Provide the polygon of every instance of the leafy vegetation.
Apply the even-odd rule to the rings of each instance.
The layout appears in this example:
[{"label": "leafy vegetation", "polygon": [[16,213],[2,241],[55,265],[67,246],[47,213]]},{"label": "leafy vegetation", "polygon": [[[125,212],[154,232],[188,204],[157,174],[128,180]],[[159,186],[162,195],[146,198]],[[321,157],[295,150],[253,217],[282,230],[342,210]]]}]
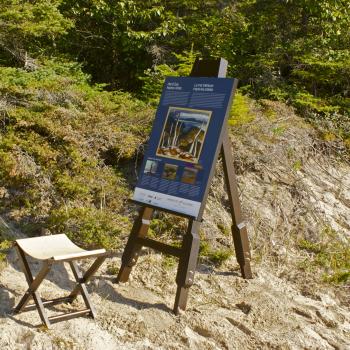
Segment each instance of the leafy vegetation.
[{"label": "leafy vegetation", "polygon": [[1,241],[0,246],[0,271],[3,266],[4,266],[6,261],[6,257],[7,253],[12,246],[12,242],[7,240],[3,240],[5,241]]},{"label": "leafy vegetation", "polygon": [[251,112],[249,105],[249,99],[247,96],[243,95],[239,92],[238,91],[235,95],[234,101],[232,107],[231,113],[229,121],[229,125],[234,126],[239,126],[253,121],[255,117]]},{"label": "leafy vegetation", "polygon": [[109,246],[117,245],[119,234],[128,227],[128,222],[124,214],[124,204],[129,195],[127,181],[118,166],[107,166],[108,156],[117,159],[132,159],[139,145],[145,139],[153,111],[140,102],[132,99],[129,94],[117,92],[103,92],[99,86],[89,86],[88,77],[82,73],[78,65],[69,63],[50,61],[42,61],[38,69],[28,72],[20,68],[0,67],[0,83],[2,120],[0,138],[0,187],[4,188],[1,203],[2,210],[10,211],[13,218],[22,224],[22,228],[30,234],[37,232],[38,228],[45,228],[55,232],[66,232],[78,242],[91,246],[98,244]]},{"label": "leafy vegetation", "polygon": [[233,253],[232,249],[226,248],[221,248],[213,249],[207,241],[203,240],[202,240],[200,244],[200,256],[203,258],[208,260],[212,263],[218,266],[222,265],[227,259],[231,257]]},{"label": "leafy vegetation", "polygon": [[[134,179],[134,167],[142,155],[144,143],[150,130],[153,113],[165,76],[188,75],[196,56],[225,57],[229,62],[229,74],[240,79],[240,89],[236,96],[229,123],[234,127],[249,123],[254,119],[249,107],[251,97],[259,99],[263,113],[272,121],[277,116],[265,101],[269,99],[282,100],[295,106],[301,114],[318,125],[325,142],[343,142],[350,150],[350,28],[348,24],[350,2],[334,0],[253,0],[231,1],[205,0],[146,1],[134,0],[34,0],[30,1],[4,0],[0,4],[0,210],[16,221],[27,234],[37,234],[45,230],[68,233],[77,243],[92,247],[98,245],[114,248],[129,229],[130,210],[126,205]],[[175,240],[183,228],[183,223],[162,217],[151,221],[151,235],[161,236],[165,231]],[[222,263],[230,254],[223,250],[213,251],[204,243],[201,253],[215,263]],[[321,257],[329,257],[334,246],[319,246],[320,252],[312,252],[314,264],[323,264]],[[285,132],[287,125],[277,124],[272,134],[277,137]],[[343,267],[330,264],[331,277],[343,272]],[[303,167],[302,160],[296,160],[292,168],[298,172]],[[229,233],[227,227],[218,227],[225,236]],[[309,242],[300,242],[300,247],[307,250]]]},{"label": "leafy vegetation", "polygon": [[12,246],[12,242],[10,238],[11,237],[8,237],[7,233],[3,226],[0,223],[0,271],[5,265],[6,267],[6,257],[9,250]]}]

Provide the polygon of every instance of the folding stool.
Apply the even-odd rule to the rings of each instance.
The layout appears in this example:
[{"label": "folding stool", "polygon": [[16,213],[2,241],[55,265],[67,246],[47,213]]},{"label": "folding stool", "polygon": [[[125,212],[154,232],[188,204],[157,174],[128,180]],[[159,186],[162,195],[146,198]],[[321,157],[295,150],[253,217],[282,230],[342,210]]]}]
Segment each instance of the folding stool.
[{"label": "folding stool", "polygon": [[[85,315],[95,318],[96,312],[90,300],[88,292],[85,283],[87,283],[107,257],[106,249],[102,249],[87,251],[77,246],[64,234],[53,235],[21,239],[16,240],[15,246],[21,266],[27,280],[29,287],[15,309],[15,313],[32,310],[37,308],[42,321],[48,328],[52,323]],[[57,262],[67,262],[69,263],[76,281],[76,285],[72,292],[67,296],[49,300],[42,300],[38,292],[38,288],[51,269],[52,265]],[[65,302],[71,303],[81,293],[87,309],[48,317],[44,308],[46,306],[54,305]],[[34,278],[30,269],[26,255],[43,262],[42,268]],[[83,275],[77,264],[76,260],[93,257],[97,258],[87,271]],[[32,296],[35,303],[27,305]]]}]

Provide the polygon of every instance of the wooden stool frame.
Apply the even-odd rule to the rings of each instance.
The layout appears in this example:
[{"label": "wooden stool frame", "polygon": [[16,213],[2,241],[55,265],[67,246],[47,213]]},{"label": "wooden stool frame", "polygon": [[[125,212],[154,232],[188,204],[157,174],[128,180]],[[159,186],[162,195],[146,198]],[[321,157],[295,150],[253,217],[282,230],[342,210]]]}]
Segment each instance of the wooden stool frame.
[{"label": "wooden stool frame", "polygon": [[[48,327],[53,323],[81,316],[88,315],[95,319],[96,316],[96,312],[91,302],[86,286],[87,283],[105,260],[107,256],[99,254],[94,262],[86,272],[82,274],[75,260],[81,259],[81,257],[65,259],[60,260],[60,262],[68,262],[71,268],[76,281],[76,285],[72,292],[68,296],[47,300],[42,300],[38,291],[39,286],[50,271],[51,268],[56,261],[53,259],[44,260],[41,269],[35,277],[33,277],[26,255],[19,245],[15,243],[15,246],[21,267],[25,275],[29,287],[13,311],[16,313],[37,309],[42,322]],[[80,293],[81,294],[85,303],[86,309],[48,317],[44,307],[67,302],[68,303],[72,303]],[[35,303],[27,305],[32,296]]]},{"label": "wooden stool frame", "polygon": [[[205,195],[200,208],[198,217],[194,218],[186,215],[141,203],[135,202],[141,205],[138,216],[134,223],[122,257],[122,264],[116,280],[117,283],[127,281],[131,272],[132,268],[136,263],[142,247],[149,247],[166,254],[174,256],[179,258],[179,264],[176,278],[177,288],[174,307],[174,313],[178,315],[179,309],[186,310],[189,289],[193,283],[198,258],[200,243],[199,231],[212,177],[213,177],[215,169],[215,165],[213,165]],[[220,152],[222,159],[224,174],[230,205],[230,211],[232,218],[232,224],[231,228],[235,250],[237,260],[240,266],[242,277],[247,279],[252,278],[250,262],[251,258],[247,229],[242,216],[237,183],[233,162],[233,157],[231,151],[231,145],[226,124],[224,126],[220,139],[219,147],[214,162],[216,163]],[[184,235],[181,248],[168,245],[151,239],[146,237],[150,223],[154,210],[167,212],[179,216],[186,217],[189,221],[188,228],[186,234]],[[217,60],[201,60],[197,59],[194,65],[190,76],[195,77],[226,77],[227,67],[227,61],[221,58]],[[235,78],[234,89],[235,90],[239,81]]]}]

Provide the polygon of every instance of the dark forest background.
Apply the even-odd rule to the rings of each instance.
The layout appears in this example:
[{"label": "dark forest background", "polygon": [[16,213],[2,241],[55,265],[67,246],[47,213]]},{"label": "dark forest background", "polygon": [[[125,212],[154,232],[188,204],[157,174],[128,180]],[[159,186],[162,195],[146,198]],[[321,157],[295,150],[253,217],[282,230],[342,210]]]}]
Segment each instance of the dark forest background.
[{"label": "dark forest background", "polygon": [[324,114],[349,113],[349,54],[350,40],[349,17],[350,3],[344,0],[242,0],[238,1],[196,0],[175,0],[169,1],[145,0],[34,0],[30,1],[2,0],[0,7],[0,63],[4,66],[31,68],[33,58],[38,61],[49,60],[80,63],[83,71],[90,75],[92,83],[103,83],[105,89],[112,90],[118,89],[149,98],[158,82],[170,71],[180,69],[182,64],[190,64],[194,56],[213,56],[226,58],[230,64],[230,75],[240,78],[244,91],[258,97],[286,100],[306,111]]}]

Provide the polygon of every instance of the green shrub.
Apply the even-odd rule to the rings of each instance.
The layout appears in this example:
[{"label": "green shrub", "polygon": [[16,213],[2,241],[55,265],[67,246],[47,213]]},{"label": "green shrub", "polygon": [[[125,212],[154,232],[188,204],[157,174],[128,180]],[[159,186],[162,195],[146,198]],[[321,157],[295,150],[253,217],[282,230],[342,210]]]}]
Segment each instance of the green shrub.
[{"label": "green shrub", "polygon": [[143,83],[141,95],[144,100],[153,105],[157,105],[158,103],[164,82],[164,79],[169,76],[187,76],[190,74],[194,62],[198,53],[193,51],[193,45],[191,51],[185,51],[180,54],[173,53],[176,59],[176,63],[172,65],[165,64],[155,65],[152,69],[148,69],[144,72],[144,76],[139,78]]},{"label": "green shrub", "polygon": [[50,219],[47,226],[52,233],[65,233],[78,245],[89,248],[104,247],[110,249],[114,249],[118,247],[122,237],[128,235],[130,228],[129,218],[115,214],[108,211],[100,210],[93,207],[89,208],[81,208],[62,208],[51,212]]},{"label": "green shrub", "polygon": [[27,234],[32,235],[40,234],[42,228],[48,228],[54,232],[66,232],[78,243],[85,246],[102,245],[108,247],[116,247],[121,235],[127,230],[128,224],[125,214],[125,204],[130,194],[129,181],[133,181],[118,163],[123,160],[123,167],[132,162],[138,150],[145,140],[152,123],[153,110],[127,93],[102,91],[102,87],[91,85],[88,76],[82,72],[79,65],[72,63],[55,60],[48,61],[43,60],[35,71],[27,71],[18,68],[0,67],[0,114],[4,116],[4,122],[0,126],[0,186],[4,187],[8,194],[1,202],[1,210],[8,212]]},{"label": "green shrub", "polygon": [[12,247],[13,243],[7,236],[6,233],[1,225],[0,226],[0,271],[6,264],[6,259],[9,249]]}]

